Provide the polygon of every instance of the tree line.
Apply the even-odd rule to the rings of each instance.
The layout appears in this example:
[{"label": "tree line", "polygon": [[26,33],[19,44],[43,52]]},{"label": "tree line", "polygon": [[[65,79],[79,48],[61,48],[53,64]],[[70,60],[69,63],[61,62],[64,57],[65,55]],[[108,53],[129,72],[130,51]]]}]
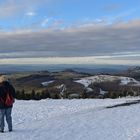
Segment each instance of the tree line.
[{"label": "tree line", "polygon": [[17,90],[16,93],[16,99],[21,100],[38,100],[50,98],[53,99],[63,99],[61,98],[65,99],[80,98],[84,99],[87,98],[103,98],[101,99],[107,98],[111,98],[113,99],[121,97],[132,96],[139,96],[140,94],[140,92],[130,91],[109,91],[104,94],[105,95],[90,93],[84,93],[80,95],[75,97],[76,96],[69,96],[73,94],[71,94],[65,93],[63,97],[61,95],[59,92],[52,92],[50,93],[47,89],[45,90],[39,91],[35,91],[34,89],[29,93],[25,92],[25,91],[23,88],[21,91]]}]

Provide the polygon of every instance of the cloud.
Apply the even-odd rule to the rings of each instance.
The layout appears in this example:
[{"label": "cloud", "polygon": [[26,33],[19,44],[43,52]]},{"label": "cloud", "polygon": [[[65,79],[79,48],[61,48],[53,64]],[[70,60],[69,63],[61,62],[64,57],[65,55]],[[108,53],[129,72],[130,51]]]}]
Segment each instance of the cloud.
[{"label": "cloud", "polygon": [[15,5],[13,1],[9,0],[7,1],[6,2],[1,4],[0,7],[0,17],[4,18],[9,17],[10,17],[15,14],[19,11],[20,11],[20,8],[21,10],[23,6],[21,5]]},{"label": "cloud", "polygon": [[23,15],[28,13],[28,15],[31,15],[32,12],[27,12],[30,11],[36,11],[40,6],[48,4],[51,2],[51,3],[55,0],[38,0],[40,1],[34,0],[19,0],[21,1],[13,0],[4,0],[4,2],[1,2],[0,7],[0,18],[4,18],[15,17],[21,14],[23,14]]},{"label": "cloud", "polygon": [[[85,57],[83,59],[79,59],[80,63],[85,62],[84,59],[86,56],[95,60],[91,61],[88,59],[90,63],[106,63],[104,62],[111,63],[138,63],[140,56],[139,57],[140,51],[140,38],[139,40],[140,34],[140,20],[134,20],[136,21],[123,22],[110,25],[106,24],[93,24],[90,26],[73,27],[60,30],[54,30],[50,29],[37,31],[27,30],[20,30],[12,32],[0,32],[0,38],[1,46],[0,44],[1,56],[3,54],[3,58],[7,59],[8,58],[4,53],[8,53],[9,57],[11,55],[11,59],[15,56],[11,53],[20,53],[16,57],[20,57],[21,52],[22,53],[21,57],[28,58],[30,57],[37,58],[43,57],[51,59],[60,57],[65,58],[69,57],[74,58]],[[1,60],[4,62],[9,60]],[[121,52],[123,54],[118,54]],[[64,61],[66,63],[68,62]],[[34,59],[29,59],[32,60]],[[62,60],[64,59],[59,59]],[[20,59],[19,62],[20,64]],[[75,62],[76,64],[76,59]]]},{"label": "cloud", "polygon": [[31,16],[35,16],[37,14],[34,12],[28,12],[24,15]]}]

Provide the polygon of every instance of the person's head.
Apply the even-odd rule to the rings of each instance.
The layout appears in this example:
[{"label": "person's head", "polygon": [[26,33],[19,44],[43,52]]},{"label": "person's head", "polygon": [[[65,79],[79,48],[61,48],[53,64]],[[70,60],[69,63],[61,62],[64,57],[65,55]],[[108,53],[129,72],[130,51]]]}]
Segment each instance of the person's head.
[{"label": "person's head", "polygon": [[0,78],[0,83],[2,83],[8,81],[8,79],[5,75],[1,75]]}]

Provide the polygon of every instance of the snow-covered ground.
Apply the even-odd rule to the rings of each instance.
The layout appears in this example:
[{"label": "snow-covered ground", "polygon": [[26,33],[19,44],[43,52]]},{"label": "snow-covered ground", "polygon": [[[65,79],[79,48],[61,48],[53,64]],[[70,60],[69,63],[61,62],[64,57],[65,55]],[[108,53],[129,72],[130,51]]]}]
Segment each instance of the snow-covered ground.
[{"label": "snow-covered ground", "polygon": [[79,79],[81,80],[74,81],[82,84],[86,87],[87,87],[91,84],[96,83],[107,82],[111,82],[119,80],[120,81],[120,85],[125,85],[129,84],[134,85],[140,85],[140,82],[134,79],[135,78],[126,77],[118,76],[104,75],[95,75],[97,76],[92,76]]},{"label": "snow-covered ground", "polygon": [[5,129],[6,133],[0,133],[0,140],[72,140],[130,140],[140,140],[140,104],[133,105],[107,109],[106,106],[108,106],[127,102],[131,100],[137,100],[134,98],[124,98],[122,99],[90,99],[68,100],[52,100],[46,99],[48,100],[34,101],[16,101],[13,110],[13,123],[14,131],[10,133],[7,130],[7,125]]}]

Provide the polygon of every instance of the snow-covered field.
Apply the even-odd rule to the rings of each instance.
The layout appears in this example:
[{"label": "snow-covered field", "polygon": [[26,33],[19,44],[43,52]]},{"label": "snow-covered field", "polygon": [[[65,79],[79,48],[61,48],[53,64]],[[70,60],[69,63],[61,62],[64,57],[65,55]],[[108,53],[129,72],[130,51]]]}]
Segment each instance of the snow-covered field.
[{"label": "snow-covered field", "polygon": [[13,110],[13,123],[14,131],[10,133],[7,130],[7,125],[5,129],[6,133],[0,133],[0,140],[140,140],[140,104],[133,105],[107,109],[106,106],[108,106],[122,103],[127,102],[131,100],[135,100],[135,98],[124,98],[122,99],[99,99],[65,100],[52,100],[46,99],[48,100],[34,101],[16,101]]},{"label": "snow-covered field", "polygon": [[97,76],[92,76],[79,79],[81,80],[74,81],[82,84],[86,87],[87,87],[91,84],[96,83],[107,82],[111,82],[119,80],[120,81],[120,85],[127,85],[127,84],[131,85],[129,84],[134,85],[140,85],[140,82],[134,79],[135,78],[126,77],[118,76],[104,75],[95,75]]}]

